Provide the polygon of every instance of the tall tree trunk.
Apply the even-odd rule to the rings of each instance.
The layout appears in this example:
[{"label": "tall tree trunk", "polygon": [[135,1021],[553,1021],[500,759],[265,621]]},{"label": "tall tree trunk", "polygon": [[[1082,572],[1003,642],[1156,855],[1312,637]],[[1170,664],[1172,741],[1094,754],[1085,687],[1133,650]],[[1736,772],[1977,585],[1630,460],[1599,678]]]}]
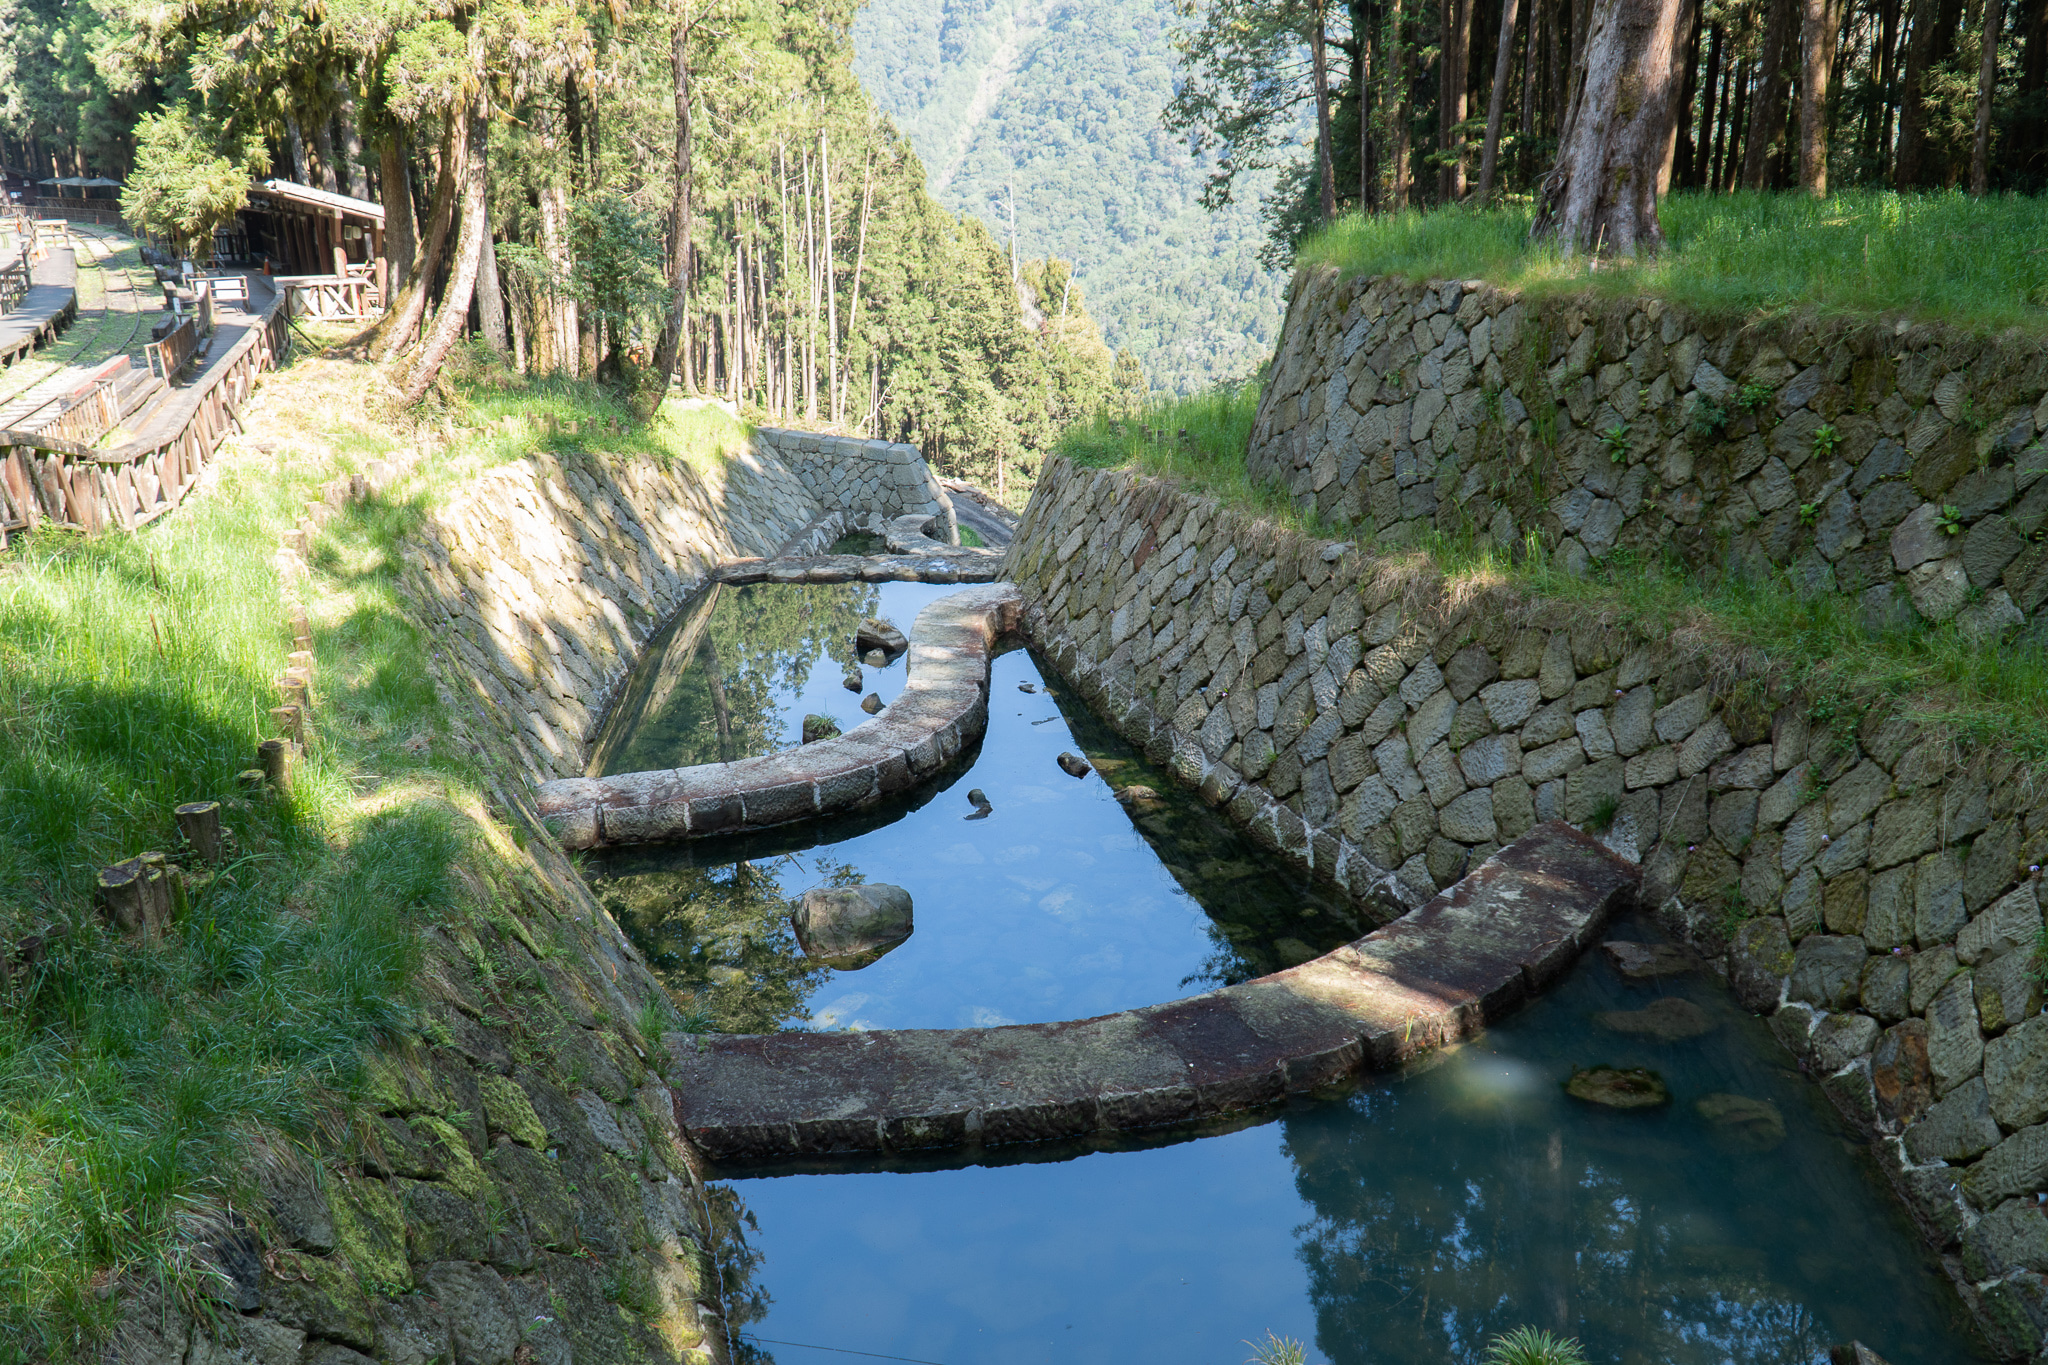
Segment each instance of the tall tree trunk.
[{"label": "tall tree trunk", "polygon": [[1660,180],[1659,194],[1669,193],[1675,167],[1682,184],[1689,183],[1695,149],[1693,112],[1698,79],[1699,50],[1703,21],[1699,6],[1695,5],[1684,56],[1684,78],[1675,126],[1674,153],[1667,161],[1666,169]]},{"label": "tall tree trunk", "polygon": [[1802,61],[1799,115],[1799,174],[1801,187],[1816,198],[1827,194],[1828,100],[1841,13],[1834,0],[1802,0]]},{"label": "tall tree trunk", "polygon": [[1760,62],[1758,89],[1753,99],[1742,177],[1744,185],[1756,190],[1767,188],[1777,178],[1774,158],[1782,153],[1790,85],[1786,77],[1800,5],[1810,0],[1771,0]]},{"label": "tall tree trunk", "polygon": [[[827,379],[829,419],[836,424],[841,418],[841,395],[839,385],[839,339],[834,241],[828,135],[822,127],[819,134],[821,201],[823,232],[823,274],[827,313],[828,370]],[[1013,275],[1015,271],[1014,219],[1013,221]]]},{"label": "tall tree trunk", "polygon": [[1877,0],[1878,20],[1871,63],[1876,78],[1876,98],[1865,121],[1862,160],[1868,174],[1883,181],[1890,150],[1890,125],[1896,97],[1896,47],[1901,8],[1900,0]]},{"label": "tall tree trunk", "polygon": [[336,159],[331,129],[331,115],[324,115],[313,122],[313,140],[318,163],[318,187],[331,193],[338,192],[340,188],[336,173]]},{"label": "tall tree trunk", "polygon": [[288,116],[285,121],[286,133],[286,143],[289,165],[289,179],[300,184],[311,184],[307,169],[307,159],[303,136],[296,118]]},{"label": "tall tree trunk", "polygon": [[1390,177],[1388,204],[1391,211],[1398,212],[1408,207],[1410,192],[1410,144],[1406,77],[1406,48],[1403,30],[1403,0],[1386,0],[1386,34],[1382,112],[1387,121]]},{"label": "tall tree trunk", "polygon": [[2029,111],[2018,120],[2007,148],[2005,162],[2017,176],[2027,178],[2048,174],[2048,165],[2044,165],[2042,154],[2048,143],[2048,113],[2044,113],[2044,103],[2048,103],[2048,0],[2038,0],[2032,21],[2027,27],[2018,91],[2022,108]]},{"label": "tall tree trunk", "polygon": [[1505,96],[1511,72],[1512,46],[1519,0],[1503,0],[1500,31],[1484,141],[1477,199],[1480,207],[1488,206],[1491,200]]},{"label": "tall tree trunk", "polygon": [[1722,61],[1725,29],[1721,23],[1710,26],[1706,69],[1702,80],[1700,130],[1693,163],[1688,173],[1686,184],[1693,187],[1711,186],[1714,180],[1713,166],[1717,166],[1720,152],[1719,117],[1723,107],[1719,102],[1726,84]]},{"label": "tall tree trunk", "polygon": [[1671,142],[1682,80],[1679,45],[1690,22],[1690,0],[1596,0],[1589,28],[1586,61],[1561,140],[1559,159],[1540,187],[1533,237],[1556,239],[1569,249],[1626,257],[1654,254],[1664,240],[1657,214],[1657,184]]},{"label": "tall tree trunk", "polygon": [[1977,86],[1973,148],[1970,177],[1970,192],[1979,197],[1989,190],[1989,144],[1993,100],[1997,76],[1997,49],[2002,23],[2000,0],[1983,0],[1983,15],[1980,62]]},{"label": "tall tree trunk", "polygon": [[[871,141],[867,147],[863,175],[862,196],[855,262],[851,286],[846,335],[849,368],[853,341],[857,333],[865,255],[865,246],[872,200],[873,145]],[[842,394],[850,384],[851,377],[850,373],[840,382]]]},{"label": "tall tree trunk", "polygon": [[416,339],[427,308],[428,296],[439,269],[469,159],[469,119],[461,110],[449,112],[443,136],[435,196],[417,266],[372,339],[372,355],[380,360],[411,345]]},{"label": "tall tree trunk", "polygon": [[1542,25],[1541,0],[1532,0],[1528,22],[1523,25],[1523,79],[1517,123],[1517,163],[1522,184],[1530,181],[1530,151],[1534,141],[1534,124],[1535,96],[1539,63],[1539,35]]},{"label": "tall tree trunk", "polygon": [[1467,85],[1473,0],[1443,0],[1445,27],[1440,64],[1439,144],[1448,158],[1440,176],[1440,199],[1447,204],[1463,198],[1467,186],[1461,125],[1467,113]]},{"label": "tall tree trunk", "polygon": [[508,356],[510,346],[507,329],[506,307],[498,269],[494,242],[486,208],[476,292],[481,335],[489,346],[500,356]]},{"label": "tall tree trunk", "polygon": [[1310,40],[1317,123],[1317,143],[1321,220],[1325,226],[1336,217],[1336,198],[1327,55],[1325,5],[1317,0],[1312,9]]},{"label": "tall tree trunk", "polygon": [[368,198],[369,190],[364,162],[364,149],[357,125],[354,94],[343,81],[340,91],[336,122],[340,137],[340,149],[345,192],[356,198]]},{"label": "tall tree trunk", "polygon": [[488,234],[486,205],[488,124],[486,102],[479,96],[473,113],[452,112],[451,122],[471,121],[461,200],[461,224],[447,293],[417,357],[411,360],[411,371],[402,389],[406,402],[418,402],[433,383],[448,353],[459,336],[466,321]]},{"label": "tall tree trunk", "polygon": [[1372,131],[1374,83],[1377,79],[1375,58],[1380,36],[1373,5],[1366,0],[1350,0],[1355,41],[1352,74],[1352,92],[1357,107],[1358,129],[1358,204],[1360,213],[1370,213],[1378,208],[1377,180],[1378,170]]},{"label": "tall tree trunk", "polygon": [[385,305],[388,311],[400,290],[412,274],[418,249],[405,132],[395,131],[379,139],[380,193],[385,212],[383,246],[387,269]]},{"label": "tall tree trunk", "polygon": [[1926,117],[1923,101],[1923,85],[1932,54],[1935,36],[1937,0],[1912,0],[1906,63],[1899,93],[1900,115],[1898,142],[1895,161],[1895,186],[1902,190],[1918,186],[1921,181],[1921,162],[1924,154]]},{"label": "tall tree trunk", "polygon": [[[667,252],[668,310],[653,362],[664,392],[675,375],[679,356],[687,353],[686,336],[688,293],[692,271],[693,187],[690,69],[688,46],[690,23],[687,2],[671,26],[670,47],[675,135]],[[685,376],[685,388],[695,388],[691,376]]]},{"label": "tall tree trunk", "polygon": [[811,167],[807,152],[803,158],[804,181],[804,229],[808,290],[808,310],[803,348],[805,413],[806,420],[815,421],[817,417],[817,390],[816,379],[818,322],[820,309],[819,264]]}]

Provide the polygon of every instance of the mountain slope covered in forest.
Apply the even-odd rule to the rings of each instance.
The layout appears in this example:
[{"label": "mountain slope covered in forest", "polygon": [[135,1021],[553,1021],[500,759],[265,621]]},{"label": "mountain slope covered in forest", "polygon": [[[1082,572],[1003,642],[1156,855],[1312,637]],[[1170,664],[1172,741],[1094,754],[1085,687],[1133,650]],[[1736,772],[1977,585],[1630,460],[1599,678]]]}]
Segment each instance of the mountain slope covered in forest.
[{"label": "mountain slope covered in forest", "polygon": [[1239,202],[1212,216],[1197,202],[1206,170],[1158,120],[1173,91],[1170,0],[868,0],[855,23],[856,72],[876,102],[896,119],[926,165],[934,196],[947,207],[980,217],[1002,241],[1009,237],[1008,187],[1014,186],[1018,250],[1023,257],[1056,256],[1069,260],[1110,345],[1137,354],[1155,388],[1186,393],[1255,368],[1269,353],[1280,317],[1282,278],[1257,261],[1266,230],[1258,212],[1264,181],[1240,183]]}]

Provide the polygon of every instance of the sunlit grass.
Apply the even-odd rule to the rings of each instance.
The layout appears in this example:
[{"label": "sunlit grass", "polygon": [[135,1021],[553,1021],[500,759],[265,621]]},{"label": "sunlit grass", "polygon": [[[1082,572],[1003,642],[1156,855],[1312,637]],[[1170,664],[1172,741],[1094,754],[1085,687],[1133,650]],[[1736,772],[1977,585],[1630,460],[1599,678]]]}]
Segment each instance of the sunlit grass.
[{"label": "sunlit grass", "polygon": [[[119,1300],[105,1292],[117,1279],[188,1276],[183,1231],[238,1199],[245,1143],[261,1132],[316,1145],[344,1107],[367,1047],[406,1034],[418,929],[458,905],[455,863],[472,841],[473,786],[464,756],[430,757],[440,721],[418,634],[397,608],[397,539],[417,520],[417,508],[381,503],[350,509],[315,537],[315,730],[292,798],[244,797],[235,780],[265,736],[291,634],[271,553],[330,465],[246,457],[225,466],[219,484],[142,534],[92,539],[41,531],[0,555],[0,958],[31,935],[56,932],[38,966],[0,973],[0,1362],[59,1359],[87,1352]],[[173,806],[219,799],[237,844],[225,867],[198,868],[190,911],[160,943],[149,947],[105,929],[91,907],[96,870],[143,850],[178,851]],[[357,794],[381,783],[387,796],[368,805]]]},{"label": "sunlit grass", "polygon": [[2048,198],[2007,195],[1977,199],[1958,192],[1919,194],[1851,189],[1820,200],[1796,193],[1672,194],[1659,209],[1669,246],[1647,264],[1602,261],[1597,270],[1527,238],[1533,212],[1526,204],[1484,211],[1456,208],[1344,219],[1303,245],[1297,261],[1368,274],[1394,274],[1413,279],[1476,278],[1542,295],[1589,289],[1604,296],[1651,295],[1718,314],[1756,314],[1809,305],[1833,313],[1895,313],[1989,330],[2017,327],[2048,331]]}]

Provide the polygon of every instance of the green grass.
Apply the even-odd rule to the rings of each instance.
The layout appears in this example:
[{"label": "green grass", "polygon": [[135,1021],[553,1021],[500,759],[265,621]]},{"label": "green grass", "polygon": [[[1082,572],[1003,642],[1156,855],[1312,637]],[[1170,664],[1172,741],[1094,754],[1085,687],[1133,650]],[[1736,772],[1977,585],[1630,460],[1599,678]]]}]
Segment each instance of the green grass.
[{"label": "green grass", "polygon": [[1282,489],[1252,479],[1245,458],[1257,410],[1262,380],[1255,378],[1188,397],[1159,397],[1136,413],[1106,411],[1068,427],[1056,450],[1077,465],[1089,468],[1122,468],[1171,480],[1202,496],[1211,496],[1304,533],[1334,536],[1337,532],[1313,517],[1303,518]]},{"label": "green grass", "polygon": [[1526,204],[1481,212],[1459,208],[1371,217],[1349,216],[1302,245],[1299,264],[1334,264],[1346,271],[1413,278],[1480,278],[1542,296],[1589,289],[1602,296],[1654,295],[1712,314],[1750,315],[1810,306],[1829,313],[1896,313],[1990,331],[2013,327],[2048,332],[2048,197],[1999,196],[1975,199],[1958,192],[1915,194],[1856,190],[1817,200],[1799,194],[1670,195],[1659,209],[1669,246],[1659,258],[1642,265],[1604,260],[1596,271],[1527,240],[1532,211]]},{"label": "green grass", "polygon": [[[231,1204],[263,1217],[238,1182],[248,1138],[268,1133],[317,1150],[336,1141],[366,1050],[414,1028],[408,989],[421,926],[454,912],[464,897],[455,868],[474,842],[476,800],[463,757],[433,758],[439,715],[418,635],[396,610],[396,538],[418,519],[416,505],[369,505],[342,516],[317,541],[315,733],[291,799],[239,798],[235,778],[270,732],[271,681],[291,643],[271,553],[316,481],[337,472],[247,461],[227,468],[218,487],[137,537],[36,534],[0,557],[0,952],[31,934],[61,929],[39,966],[0,977],[0,1362],[66,1358],[86,1352],[115,1309],[112,1282],[165,1275],[189,1287],[192,1272],[179,1250],[181,1228]],[[172,807],[195,799],[221,799],[238,847],[222,868],[198,868],[190,910],[159,944],[147,947],[104,928],[90,906],[96,869],[143,850],[177,851]]]},{"label": "green grass", "polygon": [[1865,625],[1856,601],[1835,593],[1802,600],[1782,573],[1763,578],[1705,576],[1673,563],[1649,561],[1619,550],[1581,576],[1564,571],[1536,550],[1513,556],[1489,546],[1439,536],[1420,549],[1441,573],[1464,584],[1500,583],[1549,600],[1572,603],[1632,626],[1649,638],[1693,644],[1709,651],[1719,672],[1757,678],[1780,701],[1798,693],[1813,706],[1816,722],[1845,732],[1874,706],[1895,706],[1915,719],[1941,727],[1962,741],[2048,764],[2048,653],[2031,646],[1990,647],[1961,636],[1953,624],[1915,623],[1881,630]]},{"label": "green grass", "polygon": [[1577,1340],[1558,1336],[1534,1327],[1525,1326],[1493,1338],[1489,1344],[1484,1358],[1487,1365],[1587,1365],[1583,1348]]}]

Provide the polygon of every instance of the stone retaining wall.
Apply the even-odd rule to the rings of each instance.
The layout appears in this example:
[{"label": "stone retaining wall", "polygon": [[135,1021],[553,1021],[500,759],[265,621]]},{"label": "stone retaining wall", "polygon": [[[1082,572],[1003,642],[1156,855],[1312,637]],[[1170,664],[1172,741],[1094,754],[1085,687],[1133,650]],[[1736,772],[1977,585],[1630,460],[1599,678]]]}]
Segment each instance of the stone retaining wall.
[{"label": "stone retaining wall", "polygon": [[1873,1141],[1881,1163],[2006,1356],[2036,1350],[2048,1317],[2048,1226],[2035,1201],[2048,1184],[2048,1029],[2033,951],[2043,924],[2035,866],[2048,850],[2048,797],[2035,773],[2007,754],[1972,752],[1888,707],[1815,706],[1713,639],[1652,637],[1586,609],[1528,598],[1505,584],[1448,583],[1423,562],[1372,557],[1349,543],[1306,540],[1152,481],[1053,461],[1042,477],[1003,570],[1026,596],[1026,628],[1074,686],[1123,733],[1281,854],[1387,912],[1432,896],[1538,822],[1561,817],[1644,865],[1644,901],[1721,966]]},{"label": "stone retaining wall", "polygon": [[1532,535],[1570,566],[1629,550],[1652,559],[1674,551],[1693,567],[1785,570],[1801,592],[1852,594],[1871,620],[1952,619],[1970,635],[2048,640],[2048,545],[2039,541],[2048,509],[2048,348],[2035,341],[1896,322],[1777,319],[1752,325],[1694,315],[1654,300],[1529,300],[1485,284],[1348,277],[1329,266],[1298,274],[1281,344],[1254,428],[1249,459],[1253,473],[1282,481],[1300,507],[1399,547],[1427,532],[1470,533],[1513,547]]},{"label": "stone retaining wall", "polygon": [[821,506],[851,508],[878,514],[885,521],[912,514],[945,517],[946,543],[959,543],[950,498],[915,446],[905,444],[784,429],[755,428],[755,449],[778,458]]}]

